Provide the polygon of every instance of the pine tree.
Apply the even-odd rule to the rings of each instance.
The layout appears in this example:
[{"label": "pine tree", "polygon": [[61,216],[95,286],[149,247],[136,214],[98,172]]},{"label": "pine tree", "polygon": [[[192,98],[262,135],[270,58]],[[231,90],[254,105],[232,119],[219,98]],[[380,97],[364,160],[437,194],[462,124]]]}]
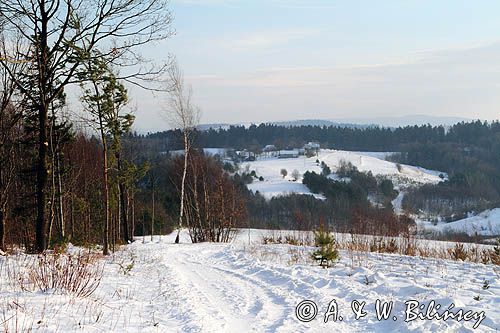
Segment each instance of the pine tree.
[{"label": "pine tree", "polygon": [[325,229],[324,225],[320,225],[319,229],[314,232],[315,240],[315,244],[318,249],[312,253],[313,259],[319,262],[320,266],[325,268],[331,266],[332,262],[339,259],[339,254],[336,245],[335,238],[330,232]]},{"label": "pine tree", "polygon": [[[96,51],[93,58],[86,65],[86,70],[79,75],[90,78],[86,84],[82,84],[83,93],[82,100],[86,106],[86,110],[92,117],[92,121],[100,134],[103,148],[103,161],[104,199],[105,211],[103,249],[105,255],[109,254],[110,221],[111,213],[111,176],[109,172],[113,165],[118,172],[114,179],[118,184],[118,202],[120,206],[118,214],[122,222],[123,239],[126,244],[130,239],[125,203],[125,191],[123,177],[119,177],[123,174],[123,160],[121,154],[121,137],[129,132],[135,117],[130,113],[124,113],[123,109],[128,104],[128,97],[126,88],[117,78],[112,69],[108,67],[103,58],[99,56],[100,52]],[[114,154],[108,157],[108,152],[112,152]]]}]

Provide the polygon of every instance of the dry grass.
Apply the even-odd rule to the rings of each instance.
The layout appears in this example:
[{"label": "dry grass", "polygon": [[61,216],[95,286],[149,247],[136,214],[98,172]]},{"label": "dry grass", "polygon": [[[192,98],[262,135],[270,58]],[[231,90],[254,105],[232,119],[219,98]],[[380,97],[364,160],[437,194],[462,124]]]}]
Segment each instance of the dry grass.
[{"label": "dry grass", "polygon": [[97,255],[86,253],[71,254],[45,253],[35,256],[17,256],[11,259],[7,264],[7,275],[10,283],[18,287],[23,291],[36,292],[34,291],[61,293],[79,297],[88,297],[96,290],[100,283],[103,273],[104,265],[97,263]]},{"label": "dry grass", "polygon": [[[371,252],[378,253],[385,253],[441,259],[456,260],[487,264],[500,265],[500,257],[498,248],[484,245],[468,243],[431,241],[420,239],[409,233],[404,234],[399,237],[392,237],[354,234],[345,234],[335,233],[336,244],[338,249],[350,252],[367,253]],[[262,244],[284,244],[306,246],[314,246],[314,240],[311,233],[305,232],[299,232],[281,233],[277,234],[273,233],[262,237]]]}]

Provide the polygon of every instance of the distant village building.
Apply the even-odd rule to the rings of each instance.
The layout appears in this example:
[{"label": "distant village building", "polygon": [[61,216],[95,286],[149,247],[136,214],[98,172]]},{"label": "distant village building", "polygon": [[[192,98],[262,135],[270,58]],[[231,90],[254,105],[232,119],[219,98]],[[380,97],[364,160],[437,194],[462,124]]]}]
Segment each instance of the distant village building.
[{"label": "distant village building", "polygon": [[298,158],[299,156],[299,150],[280,150],[279,153],[278,158],[282,159],[287,158]]},{"label": "distant village building", "polygon": [[320,149],[320,145],[319,142],[311,141],[313,142],[310,142],[305,145],[304,144],[304,149],[309,150],[318,150]]},{"label": "distant village building", "polygon": [[320,145],[319,142],[313,141],[311,141],[304,145],[304,149],[306,153],[306,155],[310,156],[311,155],[317,155],[320,149]]},{"label": "distant village building", "polygon": [[236,155],[242,160],[245,161],[255,161],[256,159],[256,157],[254,153],[249,151],[245,149],[246,150],[240,151],[236,151]]},{"label": "distant village building", "polygon": [[265,156],[270,157],[274,157],[278,155],[278,150],[275,145],[271,145],[266,145],[262,150]]},{"label": "distant village building", "polygon": [[277,150],[276,146],[274,145],[267,145],[263,148],[263,152],[272,152]]}]

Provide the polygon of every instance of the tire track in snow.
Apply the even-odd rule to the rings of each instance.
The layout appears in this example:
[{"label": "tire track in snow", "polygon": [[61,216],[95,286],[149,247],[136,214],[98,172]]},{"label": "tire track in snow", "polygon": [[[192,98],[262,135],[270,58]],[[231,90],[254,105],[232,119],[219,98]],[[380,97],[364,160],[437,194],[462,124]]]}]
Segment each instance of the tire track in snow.
[{"label": "tire track in snow", "polygon": [[[233,332],[256,331],[260,332],[267,331],[271,332],[282,325],[284,320],[293,309],[283,296],[275,293],[264,284],[248,278],[225,267],[226,263],[222,261],[214,261],[213,255],[224,248],[215,246],[209,251],[200,251],[193,253],[194,247],[189,245],[180,245],[176,248],[169,248],[169,254],[173,260],[167,264],[173,279],[177,279],[177,294],[183,299],[179,302],[185,303],[185,308],[196,309],[196,313],[192,313],[188,315],[203,330]],[[213,323],[212,327],[207,327],[209,320]]]}]

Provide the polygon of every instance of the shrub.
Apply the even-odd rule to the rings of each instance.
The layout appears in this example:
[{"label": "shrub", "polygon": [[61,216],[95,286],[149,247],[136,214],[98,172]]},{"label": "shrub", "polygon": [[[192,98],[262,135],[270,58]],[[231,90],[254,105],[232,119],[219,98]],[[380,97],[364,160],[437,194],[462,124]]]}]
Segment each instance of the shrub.
[{"label": "shrub", "polygon": [[467,258],[468,257],[467,252],[463,244],[459,243],[456,243],[454,247],[455,248],[449,249],[450,256],[451,254],[452,259],[456,260],[460,260],[465,261]]},{"label": "shrub", "polygon": [[496,242],[496,244],[493,250],[491,250],[490,259],[491,257],[491,262],[496,265],[500,265],[500,237],[499,237]]},{"label": "shrub", "polygon": [[395,253],[398,251],[398,247],[395,239],[391,239],[386,243],[384,245],[384,251],[390,253]]},{"label": "shrub", "polygon": [[23,291],[37,291],[46,292],[51,291],[67,293],[79,297],[88,297],[96,290],[100,283],[103,273],[103,265],[99,265],[95,263],[95,259],[92,255],[79,253],[75,255],[63,254],[52,254],[44,253],[39,255],[32,260],[27,260],[20,265],[16,265],[14,270],[10,272],[10,279],[15,280]]},{"label": "shrub", "polygon": [[281,176],[284,178],[286,177],[288,173],[286,169],[281,169],[280,172]]},{"label": "shrub", "polygon": [[321,165],[322,170],[321,174],[326,177],[327,176],[331,174],[331,170],[329,166],[324,162],[322,160]]},{"label": "shrub", "polygon": [[339,259],[339,254],[336,245],[335,239],[331,233],[325,229],[323,225],[316,231],[314,231],[315,240],[315,244],[318,249],[312,253],[312,258],[318,261],[320,266],[325,268],[331,266],[332,262]]}]

